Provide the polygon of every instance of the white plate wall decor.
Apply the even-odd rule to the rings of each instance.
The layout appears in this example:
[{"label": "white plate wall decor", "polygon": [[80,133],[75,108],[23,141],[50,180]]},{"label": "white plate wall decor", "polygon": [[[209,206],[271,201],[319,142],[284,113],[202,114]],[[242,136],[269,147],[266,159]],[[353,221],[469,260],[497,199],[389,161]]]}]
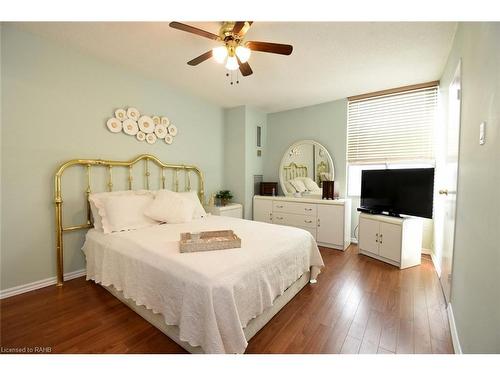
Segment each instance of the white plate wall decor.
[{"label": "white plate wall decor", "polygon": [[171,124],[168,127],[168,132],[171,136],[175,137],[178,133],[177,127],[175,125]]},{"label": "white plate wall decor", "polygon": [[168,127],[168,126],[170,123],[169,119],[167,118],[169,117],[161,117],[161,124]]},{"label": "white plate wall decor", "polygon": [[136,135],[137,140],[142,141],[144,141],[146,136],[145,133],[141,132],[143,131],[138,131]]},{"label": "white plate wall decor", "polygon": [[154,144],[157,140],[157,136],[153,133],[151,133],[146,135],[146,142],[150,144]]},{"label": "white plate wall decor", "polygon": [[148,134],[154,132],[155,127],[153,121],[151,117],[147,116],[141,116],[138,121],[139,129],[145,133]]},{"label": "white plate wall decor", "polygon": [[156,136],[160,139],[166,138],[165,137],[168,133],[167,129],[164,125],[160,124],[159,124],[155,126],[155,130],[154,132]]},{"label": "white plate wall decor", "polygon": [[118,133],[122,132],[127,135],[135,136],[138,141],[145,141],[149,144],[155,144],[158,139],[163,139],[165,143],[169,145],[173,143],[174,137],[178,134],[178,130],[176,126],[172,124],[167,116],[155,115],[141,115],[140,111],[134,107],[119,108],[114,111],[114,117],[109,118],[106,123],[108,130],[113,133]]},{"label": "white plate wall decor", "polygon": [[129,107],[126,113],[128,118],[136,121],[138,120],[140,116],[140,112],[135,108],[133,107]]},{"label": "white plate wall decor", "polygon": [[123,122],[123,132],[128,135],[132,135],[133,136],[137,134],[138,130],[138,125],[136,121],[131,119],[128,119]]},{"label": "white plate wall decor", "polygon": [[113,117],[113,118],[108,119],[107,123],[106,124],[108,128],[111,132],[116,133],[121,132],[122,128],[122,122],[116,118]]},{"label": "white plate wall decor", "polygon": [[124,121],[127,117],[127,114],[125,110],[123,109],[116,109],[114,113],[116,118],[120,120],[120,121]]}]

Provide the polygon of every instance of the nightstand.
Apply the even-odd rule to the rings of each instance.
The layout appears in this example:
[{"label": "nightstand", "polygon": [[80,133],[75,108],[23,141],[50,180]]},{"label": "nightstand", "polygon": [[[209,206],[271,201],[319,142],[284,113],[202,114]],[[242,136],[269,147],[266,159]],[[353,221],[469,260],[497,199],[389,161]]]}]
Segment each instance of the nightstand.
[{"label": "nightstand", "polygon": [[236,203],[229,203],[225,206],[209,206],[205,207],[205,209],[207,213],[211,213],[212,215],[223,216],[229,217],[242,218],[243,214],[243,208],[242,204]]}]

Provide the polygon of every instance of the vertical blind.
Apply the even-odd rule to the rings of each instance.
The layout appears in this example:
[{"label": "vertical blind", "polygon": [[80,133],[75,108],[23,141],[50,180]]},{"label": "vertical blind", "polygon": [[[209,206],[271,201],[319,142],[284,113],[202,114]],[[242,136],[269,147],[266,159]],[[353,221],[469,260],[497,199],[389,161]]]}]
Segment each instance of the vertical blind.
[{"label": "vertical blind", "polygon": [[424,88],[368,98],[348,101],[348,133],[347,158],[349,163],[354,164],[383,163],[404,161],[427,160],[433,160],[434,126],[437,116],[438,86]]}]

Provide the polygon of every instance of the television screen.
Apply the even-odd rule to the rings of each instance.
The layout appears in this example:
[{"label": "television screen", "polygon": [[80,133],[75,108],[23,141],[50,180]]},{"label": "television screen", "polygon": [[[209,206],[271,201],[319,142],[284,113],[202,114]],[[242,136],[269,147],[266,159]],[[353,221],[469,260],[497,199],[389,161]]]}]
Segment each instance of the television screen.
[{"label": "television screen", "polygon": [[414,169],[396,169],[374,170],[366,170],[362,171],[361,191],[361,208],[373,212],[395,215],[403,214],[428,218],[432,218],[433,208],[434,168],[418,168]]}]

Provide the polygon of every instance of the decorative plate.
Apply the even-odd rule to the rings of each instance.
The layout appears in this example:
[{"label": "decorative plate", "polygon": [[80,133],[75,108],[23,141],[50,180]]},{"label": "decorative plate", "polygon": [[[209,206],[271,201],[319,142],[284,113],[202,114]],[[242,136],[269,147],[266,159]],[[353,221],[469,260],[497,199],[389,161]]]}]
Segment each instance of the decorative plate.
[{"label": "decorative plate", "polygon": [[135,108],[133,107],[129,107],[127,110],[126,114],[128,118],[136,121],[138,120],[140,116],[140,112]]},{"label": "decorative plate", "polygon": [[153,121],[151,117],[147,116],[141,116],[138,121],[139,129],[145,133],[148,134],[154,132],[155,127]]},{"label": "decorative plate", "polygon": [[170,135],[175,136],[178,134],[178,131],[176,126],[172,124],[168,126],[168,131]]},{"label": "decorative plate", "polygon": [[138,132],[138,127],[137,122],[131,119],[128,119],[123,122],[123,132],[129,135],[136,135]]},{"label": "decorative plate", "polygon": [[146,142],[150,144],[154,144],[157,140],[157,136],[153,133],[151,133],[146,135]]},{"label": "decorative plate", "polygon": [[172,144],[173,140],[173,137],[169,134],[167,134],[164,139],[165,143],[170,144],[168,145]]},{"label": "decorative plate", "polygon": [[122,125],[121,121],[116,118],[109,118],[106,124],[108,128],[111,132],[116,133],[120,132],[122,129]]},{"label": "decorative plate", "polygon": [[170,126],[170,122],[168,118],[168,117],[161,117],[161,124],[164,125],[168,127],[169,124]]},{"label": "decorative plate", "polygon": [[159,125],[161,122],[161,120],[159,116],[153,116],[152,118],[155,125]]},{"label": "decorative plate", "polygon": [[146,136],[144,132],[140,131],[138,131],[136,135],[137,140],[142,141],[144,141]]},{"label": "decorative plate", "polygon": [[115,117],[121,121],[124,121],[127,117],[127,112],[123,109],[118,109],[113,113],[115,113]]},{"label": "decorative plate", "polygon": [[163,139],[168,134],[167,127],[161,124],[157,124],[155,127],[154,134],[158,137],[156,138]]}]

